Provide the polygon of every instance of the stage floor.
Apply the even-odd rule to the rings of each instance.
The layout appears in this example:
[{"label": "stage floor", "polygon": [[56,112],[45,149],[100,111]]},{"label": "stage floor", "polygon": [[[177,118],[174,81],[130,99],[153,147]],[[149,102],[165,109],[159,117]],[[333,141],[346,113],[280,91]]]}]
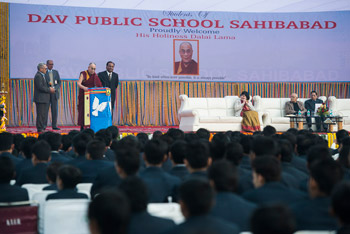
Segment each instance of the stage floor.
[{"label": "stage floor", "polygon": [[[125,133],[137,133],[141,132],[148,133],[152,133],[155,131],[167,132],[169,128],[177,128],[180,126],[117,126],[119,130],[120,134]],[[36,133],[37,131],[36,127],[34,126],[20,126],[18,127],[7,127],[7,131],[14,134],[29,133]],[[60,130],[52,130],[51,126],[46,128],[46,131],[51,131],[61,133],[67,133],[73,130],[80,130],[80,126],[59,126]]]}]

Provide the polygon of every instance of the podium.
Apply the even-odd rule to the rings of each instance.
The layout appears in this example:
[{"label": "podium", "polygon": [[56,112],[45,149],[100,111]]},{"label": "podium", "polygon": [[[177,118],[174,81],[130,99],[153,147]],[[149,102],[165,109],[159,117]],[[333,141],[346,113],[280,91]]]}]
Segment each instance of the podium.
[{"label": "podium", "polygon": [[89,88],[89,90],[84,92],[84,125],[90,125],[90,128],[96,132],[100,130],[100,129],[104,129],[112,125],[112,121],[111,94],[110,88],[103,87],[101,88]]}]

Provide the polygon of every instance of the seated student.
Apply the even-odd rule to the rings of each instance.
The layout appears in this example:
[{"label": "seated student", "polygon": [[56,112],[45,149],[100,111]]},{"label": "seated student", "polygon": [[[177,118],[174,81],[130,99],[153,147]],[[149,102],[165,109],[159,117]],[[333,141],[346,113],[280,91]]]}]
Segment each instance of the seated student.
[{"label": "seated student", "polygon": [[242,145],[236,142],[232,142],[227,145],[227,147],[224,156],[225,159],[230,162],[237,168],[238,177],[237,180],[240,177],[246,176],[249,174],[251,174],[251,169],[247,169],[239,166],[242,160],[245,156],[244,155],[244,151]]},{"label": "seated student", "polygon": [[156,217],[151,215],[147,212],[147,205],[148,201],[147,188],[141,179],[134,176],[126,178],[122,181],[119,187],[126,195],[130,202],[131,212],[131,221],[130,219],[128,234],[133,234],[150,233],[154,234],[161,233],[175,226],[174,221],[168,219]]},{"label": "seated student", "polygon": [[129,176],[135,176],[139,170],[140,164],[139,152],[137,149],[129,147],[123,143],[123,139],[117,143],[119,145],[115,151],[116,155],[116,160],[114,166],[110,167],[100,170],[95,179],[91,188],[91,197],[93,197],[103,189],[117,187],[123,179]]},{"label": "seated student", "polygon": [[6,156],[10,158],[16,167],[19,163],[20,163],[22,159],[17,157],[12,154],[12,152],[14,148],[14,139],[13,134],[7,132],[4,132],[0,133],[0,157]]},{"label": "seated student", "polygon": [[112,234],[110,233],[127,234],[128,232],[128,228],[130,217],[130,210],[129,203],[125,195],[121,192],[117,190],[110,190],[112,191],[107,191],[100,194],[93,199],[90,204],[88,210],[89,229],[91,234]]},{"label": "seated student", "polygon": [[37,141],[37,139],[33,137],[27,137],[21,142],[20,149],[20,153],[25,157],[21,162],[17,164],[16,169],[16,178],[18,178],[20,174],[21,174],[23,170],[28,168],[33,167],[32,158],[32,147]]},{"label": "seated student", "polygon": [[72,146],[73,144],[73,150],[76,155],[77,156],[73,159],[66,163],[74,166],[77,166],[80,162],[85,161],[87,160],[86,156],[86,152],[87,144],[93,139],[90,134],[82,132],[78,134],[73,137]]},{"label": "seated student", "polygon": [[212,207],[214,205],[215,193],[209,182],[202,179],[191,179],[186,181],[180,186],[179,193],[179,202],[181,207],[181,211],[185,218],[186,219],[184,223],[182,223],[166,232],[167,234],[176,233],[209,233],[232,234],[239,233],[239,229],[237,225],[215,217],[210,215],[209,214]]},{"label": "seated student", "polygon": [[284,185],[280,182],[281,174],[281,168],[280,163],[276,157],[272,156],[259,156],[254,159],[252,163],[253,175],[253,182],[255,189],[243,193],[242,197],[257,204],[278,203],[283,203],[287,204],[298,201],[304,198],[304,195],[300,192],[296,190],[290,189]]},{"label": "seated student", "polygon": [[105,143],[101,141],[97,140],[93,140],[88,143],[86,156],[87,160],[81,162],[76,166],[81,170],[82,174],[82,183],[93,183],[97,175],[98,171],[102,169],[107,168],[113,165],[113,163],[109,161],[104,160],[103,157],[105,150]]},{"label": "seated student", "polygon": [[331,198],[331,212],[338,220],[339,225],[340,223],[340,228],[338,229],[337,234],[346,234],[350,233],[350,218],[349,214],[350,210],[350,204],[349,200],[350,194],[350,183],[347,181],[339,184],[335,187],[332,193]]},{"label": "seated student", "polygon": [[106,146],[106,150],[104,155],[106,160],[113,161],[113,163],[115,159],[115,155],[114,153],[110,148],[110,147],[112,143],[112,134],[109,130],[105,129],[102,129],[95,133],[95,138],[99,138],[103,141],[104,141]]},{"label": "seated student", "polygon": [[61,134],[53,132],[47,132],[45,135],[44,140],[46,140],[49,144],[51,148],[51,162],[54,162],[58,161],[64,163],[68,162],[71,159],[66,156],[59,153],[59,151],[62,146],[62,138]]},{"label": "seated student", "polygon": [[339,153],[343,146],[343,142],[345,140],[346,142],[346,138],[350,137],[349,136],[349,132],[347,130],[343,129],[338,131],[337,130],[335,142],[339,147],[337,149],[333,149],[331,150],[332,156],[335,160],[339,157]]},{"label": "seated student", "polygon": [[282,205],[272,205],[268,206],[262,206],[255,210],[251,218],[251,232],[254,234],[267,234],[265,233],[274,234],[293,234],[295,231],[295,221],[293,216],[290,210],[286,206]]},{"label": "seated student", "polygon": [[42,189],[44,190],[58,190],[57,184],[56,182],[59,168],[63,165],[63,163],[58,161],[57,161],[49,164],[46,171],[47,175],[47,179],[50,185],[47,186]]},{"label": "seated student", "polygon": [[210,131],[206,130],[208,129],[201,128],[197,130],[196,133],[196,134],[199,138],[200,139],[206,140],[209,141],[210,137]]},{"label": "seated student", "polygon": [[170,148],[169,157],[173,165],[172,169],[169,172],[170,174],[175,176],[183,180],[189,173],[184,163],[184,158],[186,157],[187,149],[187,144],[185,141],[181,140],[177,140],[172,144]]},{"label": "seated student", "polygon": [[249,231],[249,219],[256,206],[254,203],[249,202],[245,200],[239,196],[233,193],[236,189],[238,181],[237,174],[237,169],[229,162],[225,160],[216,161],[209,167],[208,172],[209,181],[216,191],[216,199],[215,204],[211,212],[212,215],[230,222],[236,223],[239,227],[241,231]]},{"label": "seated student", "polygon": [[275,127],[271,126],[272,125],[268,125],[264,127],[262,133],[262,135],[267,137],[271,137],[275,135],[277,131],[276,131]]},{"label": "seated student", "polygon": [[309,191],[310,199],[306,199],[293,204],[291,208],[295,216],[297,225],[297,230],[335,230],[338,228],[336,219],[330,215],[329,210],[331,204],[330,195],[335,185],[341,181],[343,177],[343,172],[341,166],[331,158],[314,162],[310,168]]},{"label": "seated student", "polygon": [[176,192],[178,187],[181,182],[180,179],[167,173],[161,168],[162,164],[167,157],[167,145],[164,141],[158,140],[151,140],[146,143],[143,158],[146,164],[146,168],[138,174],[142,180],[143,180],[147,187],[149,196],[149,202],[164,202],[168,201],[168,197],[176,198]]},{"label": "seated student", "polygon": [[86,194],[77,192],[76,185],[81,182],[81,172],[76,167],[69,165],[64,165],[59,168],[57,178],[57,182],[58,192],[56,193],[49,194],[46,198],[46,200],[57,199],[88,199],[88,196]]},{"label": "seated student", "polygon": [[0,202],[11,202],[24,201],[28,201],[29,199],[27,190],[23,188],[21,188],[15,185],[10,185],[10,181],[15,178],[15,172],[14,165],[12,161],[9,157],[3,156],[5,157],[0,157]]},{"label": "seated student", "polygon": [[[277,158],[279,152],[278,149],[276,141],[271,137],[259,136],[254,136],[251,143],[250,153],[249,156],[251,161],[252,161],[257,157],[268,155],[271,155],[276,157]],[[240,194],[247,191],[254,189],[252,174],[250,173],[251,174],[244,175],[240,178],[239,185],[239,191],[238,191]],[[299,187],[299,182],[291,175],[287,173],[282,171],[281,174],[281,182],[286,186],[290,188],[298,189]]]},{"label": "seated student", "polygon": [[212,160],[210,156],[210,151],[208,142],[201,140],[195,140],[189,143],[188,142],[187,154],[184,160],[185,164],[187,168],[190,173],[185,179],[200,178],[207,180],[208,179],[207,174],[207,169],[211,164]]},{"label": "seated student", "polygon": [[51,157],[50,158],[51,150],[50,145],[45,141],[44,140],[40,140],[33,145],[32,152],[32,162],[34,166],[30,168],[28,168],[22,171],[22,172],[16,181],[16,185],[21,185],[30,183],[33,184],[44,184],[48,183],[46,176],[47,163],[50,161]]},{"label": "seated student", "polygon": [[243,135],[239,141],[243,148],[243,155],[242,159],[240,163],[240,168],[246,169],[250,171],[251,171],[251,163],[249,155],[251,150],[251,146],[253,139],[253,137],[249,135]]}]

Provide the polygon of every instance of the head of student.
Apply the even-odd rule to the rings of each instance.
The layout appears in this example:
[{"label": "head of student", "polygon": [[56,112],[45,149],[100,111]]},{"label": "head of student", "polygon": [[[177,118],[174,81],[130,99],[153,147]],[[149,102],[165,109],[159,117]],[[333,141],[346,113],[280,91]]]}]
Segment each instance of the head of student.
[{"label": "head of student", "polygon": [[192,59],[193,51],[193,50],[192,46],[190,42],[183,42],[180,44],[179,51],[179,52],[181,59],[183,63],[190,63]]},{"label": "head of student", "polygon": [[349,201],[350,193],[350,182],[348,181],[344,181],[337,185],[334,189],[332,193],[331,198],[332,203],[331,208],[332,213],[337,217],[342,227],[343,226],[349,226],[350,224],[350,218],[349,214],[350,210],[350,199]]},{"label": "head of student", "polygon": [[71,165],[63,165],[58,169],[57,182],[57,187],[60,189],[74,189],[79,182],[80,184],[82,177],[82,175],[81,171],[77,168]]},{"label": "head of student", "polygon": [[115,63],[111,61],[108,61],[106,65],[106,70],[109,72],[113,72],[115,65]]},{"label": "head of student", "polygon": [[214,203],[214,189],[210,186],[209,182],[202,179],[190,179],[181,184],[179,191],[179,201],[182,212],[185,218],[208,214],[212,207]]},{"label": "head of student", "polygon": [[88,210],[89,228],[91,234],[108,234],[112,233],[125,234],[127,233],[128,226],[130,218],[130,210],[129,203],[125,195],[121,191],[117,190],[110,190],[101,193],[94,198],[90,204]]},{"label": "head of student", "polygon": [[49,144],[45,141],[44,140],[40,140],[33,145],[32,152],[32,161],[33,165],[35,165],[39,163],[47,163],[51,158],[51,148]]}]

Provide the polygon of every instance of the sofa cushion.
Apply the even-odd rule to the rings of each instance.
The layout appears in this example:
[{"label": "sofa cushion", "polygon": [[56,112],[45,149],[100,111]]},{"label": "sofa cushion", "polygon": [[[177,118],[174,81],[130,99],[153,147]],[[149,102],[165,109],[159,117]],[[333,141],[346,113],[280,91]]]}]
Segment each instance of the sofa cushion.
[{"label": "sofa cushion", "polygon": [[347,118],[343,118],[343,123],[346,125],[350,125],[350,119],[348,116]]},{"label": "sofa cushion", "polygon": [[217,123],[221,120],[219,120],[219,116],[200,116],[199,118],[199,122],[202,123]]},{"label": "sofa cushion", "polygon": [[242,121],[242,117],[226,116],[220,116],[220,122],[223,123],[241,123]]},{"label": "sofa cushion", "polygon": [[290,123],[290,119],[285,117],[273,117],[271,120],[271,124],[288,124]]}]

